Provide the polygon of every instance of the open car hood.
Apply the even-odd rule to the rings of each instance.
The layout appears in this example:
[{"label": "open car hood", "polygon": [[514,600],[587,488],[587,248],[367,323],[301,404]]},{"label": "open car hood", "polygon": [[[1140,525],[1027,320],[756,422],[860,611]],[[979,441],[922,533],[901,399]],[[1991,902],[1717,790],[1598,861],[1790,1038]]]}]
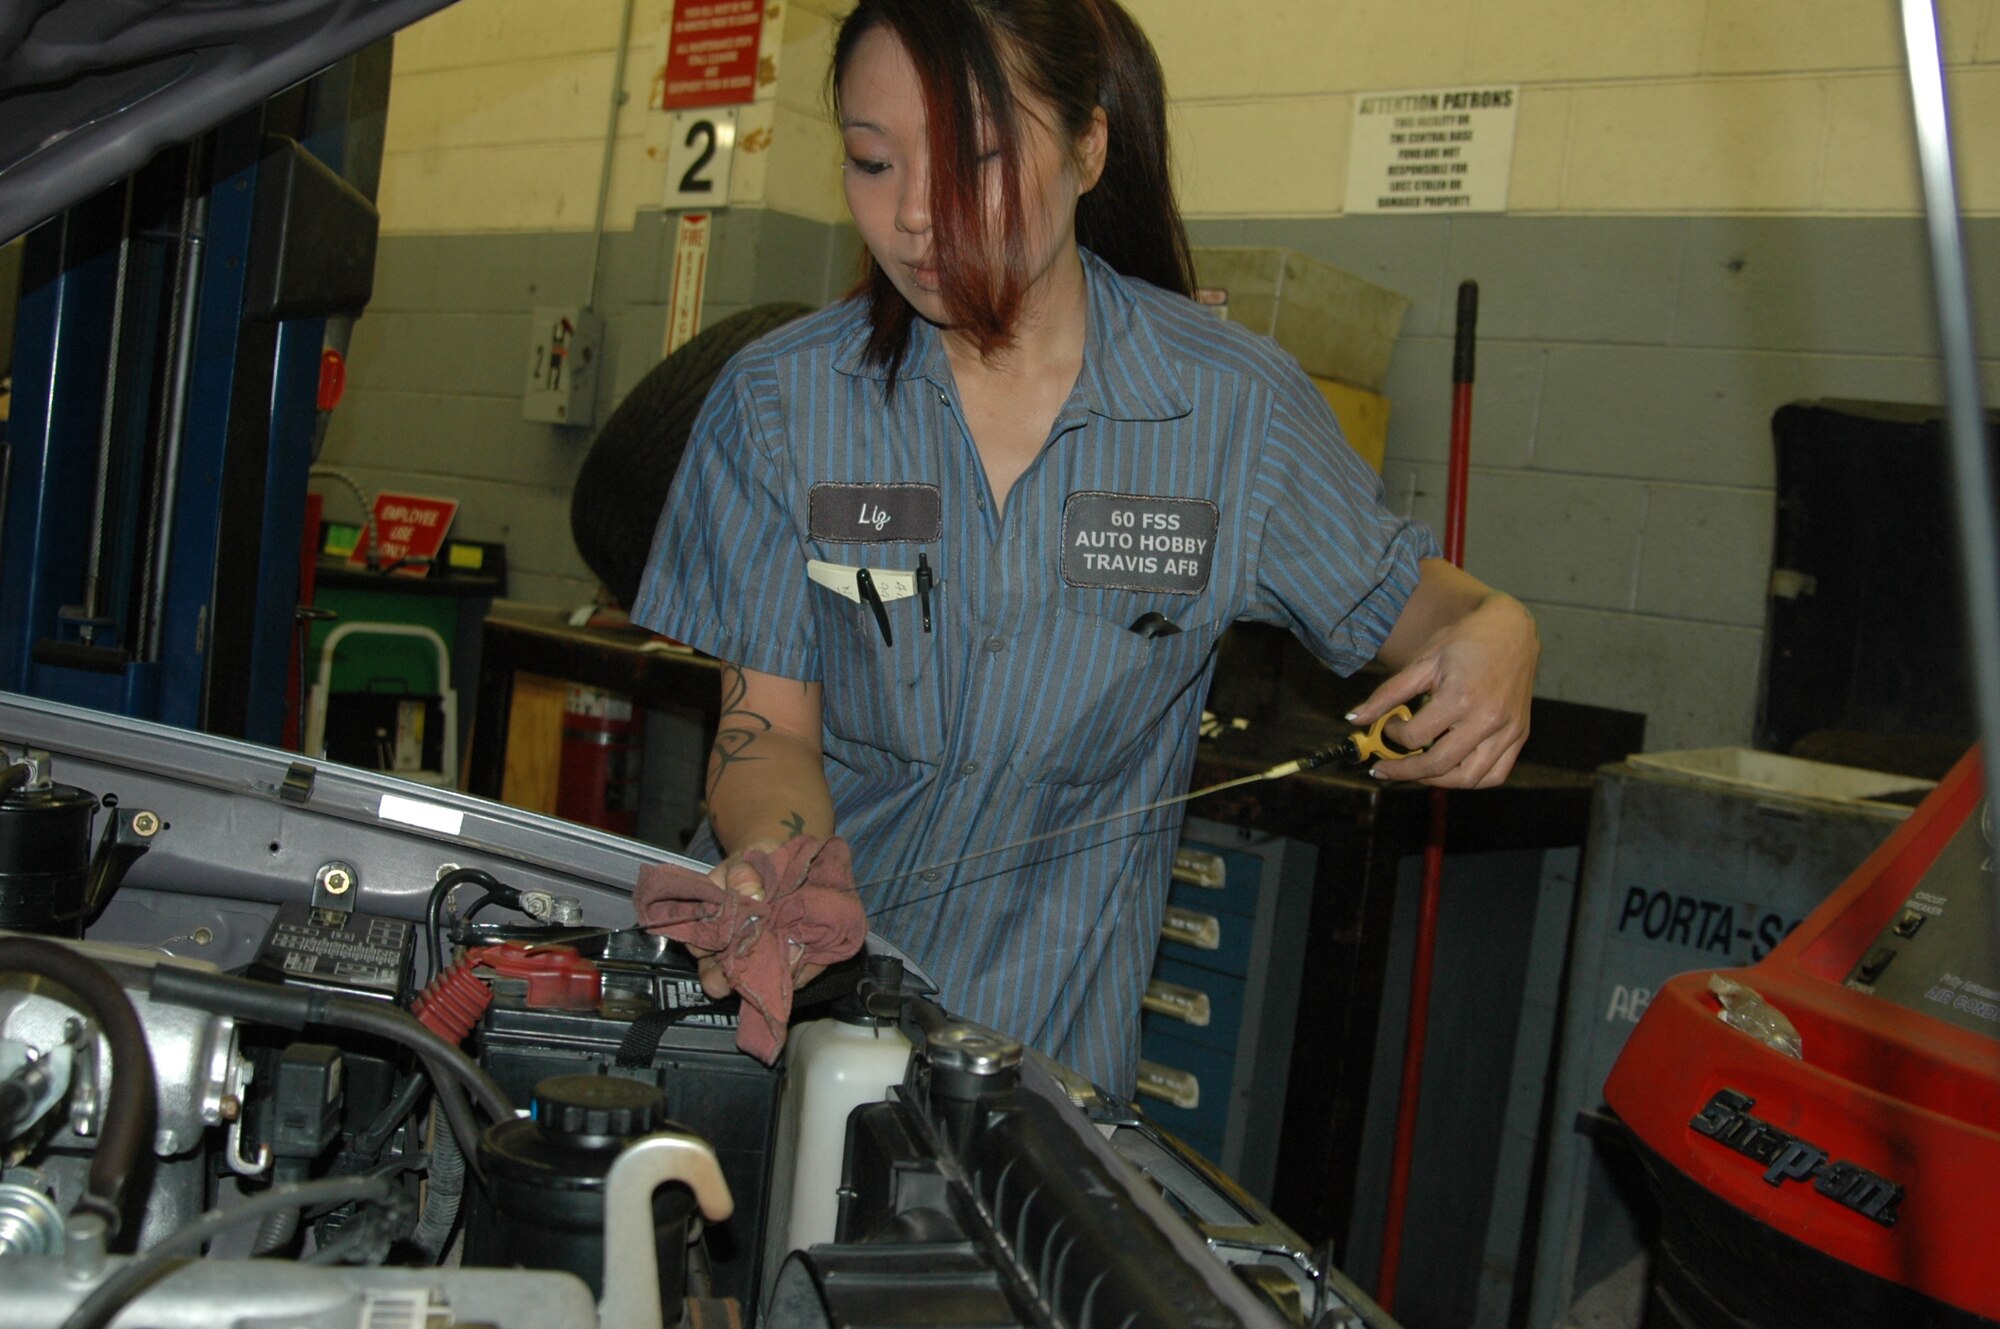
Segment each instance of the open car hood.
[{"label": "open car hood", "polygon": [[451,3],[440,0],[0,0],[0,244],[139,169],[162,147],[197,135],[352,53]]}]

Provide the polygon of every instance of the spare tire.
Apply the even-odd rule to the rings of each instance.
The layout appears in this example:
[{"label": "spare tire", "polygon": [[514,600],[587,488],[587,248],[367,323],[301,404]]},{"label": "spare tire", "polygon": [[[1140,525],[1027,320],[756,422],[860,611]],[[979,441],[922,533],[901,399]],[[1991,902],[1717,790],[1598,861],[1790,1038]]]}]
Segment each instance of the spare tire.
[{"label": "spare tire", "polygon": [[738,313],[701,332],[649,371],[615,409],[593,442],[574,482],[570,515],[573,538],[583,560],[622,605],[630,606],[636,597],[654,533],[697,413],[720,370],[732,355],[762,335],[812,311],[811,305],[773,302]]}]

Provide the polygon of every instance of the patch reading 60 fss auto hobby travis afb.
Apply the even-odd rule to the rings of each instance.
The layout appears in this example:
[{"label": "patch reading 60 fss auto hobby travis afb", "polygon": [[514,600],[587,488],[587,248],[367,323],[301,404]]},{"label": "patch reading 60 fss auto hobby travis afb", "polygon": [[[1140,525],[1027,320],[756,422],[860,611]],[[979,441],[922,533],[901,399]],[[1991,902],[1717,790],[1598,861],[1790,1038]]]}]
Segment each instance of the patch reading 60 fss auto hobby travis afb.
[{"label": "patch reading 60 fss auto hobby travis afb", "polygon": [[1077,491],[1066,499],[1062,532],[1062,576],[1065,583],[1076,587],[1111,588],[1177,594],[1196,594],[1207,587],[1212,568],[1220,508],[1209,500],[1122,494],[1099,491]]}]

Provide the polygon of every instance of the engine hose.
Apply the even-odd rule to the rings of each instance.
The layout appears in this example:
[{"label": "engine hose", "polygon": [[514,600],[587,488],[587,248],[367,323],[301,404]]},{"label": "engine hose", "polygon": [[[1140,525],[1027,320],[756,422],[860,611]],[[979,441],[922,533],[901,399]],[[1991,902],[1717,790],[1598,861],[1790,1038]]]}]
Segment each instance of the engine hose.
[{"label": "engine hose", "polygon": [[260,1223],[251,1248],[252,1258],[261,1258],[274,1255],[286,1248],[297,1236],[300,1225],[300,1211],[288,1208],[270,1214]]},{"label": "engine hose", "polygon": [[449,1119],[440,1112],[432,1118],[427,1192],[422,1213],[411,1238],[412,1242],[435,1261],[442,1261],[460,1210],[464,1193],[467,1159]]},{"label": "engine hose", "polygon": [[87,1191],[76,1207],[100,1213],[115,1232],[118,1227],[125,1182],[152,1144],[156,1113],[156,1075],[144,1031],[127,993],[102,966],[64,945],[37,937],[0,938],[0,972],[28,972],[63,985],[81,1008],[96,1021],[109,1046],[113,1068],[99,1142],[88,1174]]},{"label": "engine hose", "polygon": [[[451,1128],[451,1134],[457,1139],[479,1139],[480,1127],[464,1092],[460,1085],[427,1060],[425,1064],[431,1083],[438,1112]],[[475,1166],[474,1174],[484,1185],[485,1177]]]},{"label": "engine hose", "polygon": [[356,1136],[352,1148],[353,1153],[372,1162],[377,1159],[390,1138],[415,1109],[429,1086],[426,1076],[413,1073],[403,1079],[391,1101],[362,1133]]},{"label": "engine hose", "polygon": [[459,1048],[433,1032],[403,1010],[362,1000],[337,998],[329,1002],[323,1018],[328,1025],[376,1035],[412,1048],[423,1060],[439,1090],[462,1088],[491,1120],[506,1121],[515,1115],[514,1105],[488,1074]]}]

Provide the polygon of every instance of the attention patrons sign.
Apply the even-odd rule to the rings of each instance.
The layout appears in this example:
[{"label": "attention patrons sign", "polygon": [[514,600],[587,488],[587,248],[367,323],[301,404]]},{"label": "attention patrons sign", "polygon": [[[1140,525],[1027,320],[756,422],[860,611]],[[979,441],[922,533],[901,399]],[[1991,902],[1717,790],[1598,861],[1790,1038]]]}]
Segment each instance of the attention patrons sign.
[{"label": "attention patrons sign", "polygon": [[1502,212],[1507,206],[1519,87],[1503,86],[1362,94],[1357,96],[1352,126],[1345,211],[1351,213]]}]

